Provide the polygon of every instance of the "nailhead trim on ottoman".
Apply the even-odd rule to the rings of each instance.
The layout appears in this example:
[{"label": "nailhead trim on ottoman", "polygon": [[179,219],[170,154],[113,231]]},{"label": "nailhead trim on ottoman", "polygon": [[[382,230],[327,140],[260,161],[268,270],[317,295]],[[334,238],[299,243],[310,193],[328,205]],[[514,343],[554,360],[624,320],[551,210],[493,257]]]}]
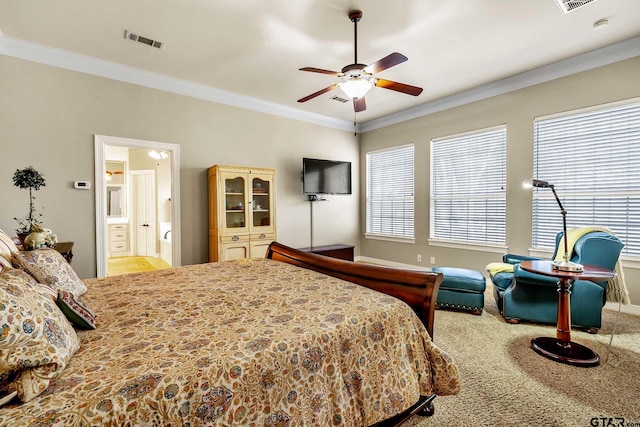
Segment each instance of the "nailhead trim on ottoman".
[{"label": "nailhead trim on ottoman", "polygon": [[484,306],[484,293],[486,289],[486,280],[481,272],[474,270],[460,268],[444,267],[435,267],[431,269],[434,272],[443,274],[444,278],[439,288],[436,305],[437,308],[446,308],[467,311],[477,315],[482,313]]}]

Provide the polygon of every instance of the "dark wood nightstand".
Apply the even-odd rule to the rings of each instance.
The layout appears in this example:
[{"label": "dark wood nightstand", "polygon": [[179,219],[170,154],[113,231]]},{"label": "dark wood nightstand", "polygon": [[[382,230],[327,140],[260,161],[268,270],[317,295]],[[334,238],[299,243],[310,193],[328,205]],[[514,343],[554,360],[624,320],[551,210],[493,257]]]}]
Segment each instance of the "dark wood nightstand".
[{"label": "dark wood nightstand", "polygon": [[317,246],[312,247],[300,248],[299,250],[313,253],[330,257],[352,261],[354,260],[354,246],[350,245],[340,244],[335,244],[331,245]]},{"label": "dark wood nightstand", "polygon": [[74,245],[74,242],[59,242],[55,244],[55,249],[62,254],[65,259],[66,259],[68,263],[71,263],[73,256],[72,249]]}]

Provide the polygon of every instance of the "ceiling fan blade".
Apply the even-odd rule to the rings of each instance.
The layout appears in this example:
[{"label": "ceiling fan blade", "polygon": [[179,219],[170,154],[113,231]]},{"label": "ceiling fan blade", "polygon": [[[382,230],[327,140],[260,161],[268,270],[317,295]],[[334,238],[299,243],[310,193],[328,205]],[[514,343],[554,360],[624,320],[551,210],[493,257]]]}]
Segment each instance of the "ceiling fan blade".
[{"label": "ceiling fan blade", "polygon": [[371,74],[377,73],[386,69],[392,67],[408,60],[407,57],[397,52],[394,52],[387,56],[372,64],[371,64],[364,68],[364,71]]},{"label": "ceiling fan blade", "polygon": [[366,110],[366,105],[364,96],[360,98],[357,98],[353,100],[354,104],[354,111],[357,112],[363,111]]},{"label": "ceiling fan blade", "polygon": [[337,76],[341,76],[343,73],[335,71],[328,70],[311,67],[305,67],[298,69],[301,71],[305,71],[319,73],[332,75]]},{"label": "ceiling fan blade", "polygon": [[299,103],[305,102],[318,96],[335,89],[338,87],[338,84],[334,84],[314,93],[307,96],[298,100],[297,102],[301,102]]},{"label": "ceiling fan blade", "polygon": [[375,86],[396,91],[414,96],[418,96],[423,90],[422,88],[410,85],[383,79],[376,79]]}]

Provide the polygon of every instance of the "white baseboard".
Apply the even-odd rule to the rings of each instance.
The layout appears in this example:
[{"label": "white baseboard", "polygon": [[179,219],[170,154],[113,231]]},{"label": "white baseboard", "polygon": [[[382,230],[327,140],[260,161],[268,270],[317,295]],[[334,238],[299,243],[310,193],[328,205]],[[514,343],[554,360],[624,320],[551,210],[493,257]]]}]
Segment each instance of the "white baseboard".
[{"label": "white baseboard", "polygon": [[412,270],[427,271],[431,270],[428,268],[409,264],[401,263],[380,259],[370,257],[362,256],[356,256],[354,261],[388,267],[398,268]]},{"label": "white baseboard", "polygon": [[613,302],[607,302],[604,308],[610,310],[616,311],[620,310],[620,312],[636,315],[640,315],[640,306],[631,304],[627,305],[617,303]]}]

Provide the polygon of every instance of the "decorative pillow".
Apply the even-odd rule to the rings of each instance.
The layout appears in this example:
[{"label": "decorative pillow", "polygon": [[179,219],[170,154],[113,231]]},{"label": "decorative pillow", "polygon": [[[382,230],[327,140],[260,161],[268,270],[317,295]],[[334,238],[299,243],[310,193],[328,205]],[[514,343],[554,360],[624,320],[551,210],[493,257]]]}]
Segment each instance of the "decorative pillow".
[{"label": "decorative pillow", "polygon": [[90,330],[95,329],[95,315],[91,312],[83,301],[79,298],[75,298],[71,292],[62,290],[58,292],[56,303],[60,309],[71,323],[79,329]]},{"label": "decorative pillow", "polygon": [[79,340],[72,326],[62,313],[51,300],[50,296],[34,283],[33,279],[20,270],[14,269],[0,273],[0,378],[11,382],[7,389],[17,391],[19,398],[26,403],[44,391],[53,379],[63,371],[70,359],[80,346]]},{"label": "decorative pillow", "polygon": [[18,252],[18,248],[13,241],[4,231],[0,229],[0,266],[11,267],[12,253]]},{"label": "decorative pillow", "polygon": [[[34,287],[36,287],[41,291],[49,296],[53,302],[56,302],[57,298],[57,292],[47,285],[46,285],[39,283],[34,279],[27,273],[23,271],[25,275],[30,277],[35,283]],[[21,271],[23,270],[15,269],[14,270]]]},{"label": "decorative pillow", "polygon": [[86,286],[79,278],[71,266],[57,250],[53,249],[36,249],[38,250],[24,251],[14,253],[12,258],[13,264],[16,268],[20,268],[26,271],[40,283],[45,284],[52,288],[54,291],[63,290],[69,291],[77,297],[83,295],[87,290]]}]

